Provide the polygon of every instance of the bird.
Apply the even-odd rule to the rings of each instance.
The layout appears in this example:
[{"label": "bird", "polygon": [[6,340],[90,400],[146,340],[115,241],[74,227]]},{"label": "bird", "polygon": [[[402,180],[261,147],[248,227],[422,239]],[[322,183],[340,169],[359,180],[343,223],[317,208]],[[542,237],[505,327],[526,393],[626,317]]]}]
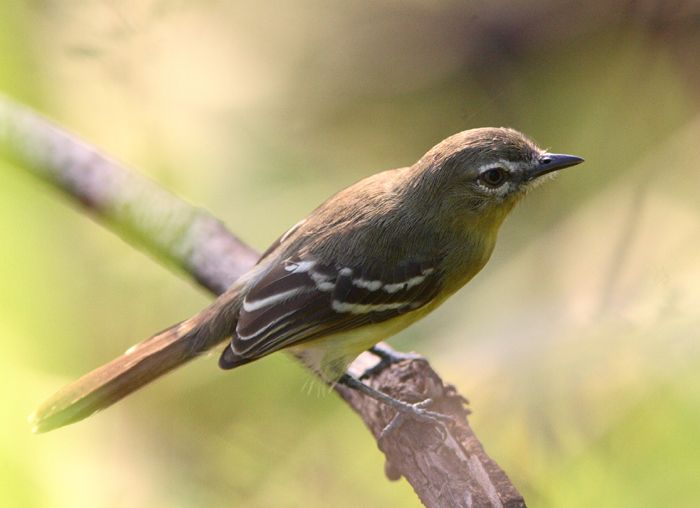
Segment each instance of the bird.
[{"label": "bird", "polygon": [[124,355],[91,372],[54,394],[30,418],[34,432],[43,432],[73,423],[113,404],[130,393],[229,339],[219,358],[219,367],[230,370],[284,349],[291,352],[328,384],[341,382],[400,409],[418,409],[388,396],[346,373],[346,368],[357,356],[427,315],[473,278],[484,267],[493,252],[499,228],[516,204],[551,173],[584,162],[580,157],[541,150],[530,138],[512,128],[488,128],[465,130],[440,141],[411,166],[376,173],[336,193],[279,237],[260,257],[257,263],[203,311],[130,348]]}]

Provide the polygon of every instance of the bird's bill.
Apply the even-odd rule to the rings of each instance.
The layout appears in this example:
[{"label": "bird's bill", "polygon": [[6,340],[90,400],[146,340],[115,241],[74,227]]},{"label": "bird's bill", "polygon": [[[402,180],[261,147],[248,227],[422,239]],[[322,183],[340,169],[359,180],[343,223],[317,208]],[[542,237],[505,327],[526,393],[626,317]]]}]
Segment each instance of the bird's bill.
[{"label": "bird's bill", "polygon": [[531,180],[552,172],[579,164],[585,161],[583,158],[577,156],[564,154],[552,154],[546,153],[540,157],[537,165],[527,173],[527,180]]}]

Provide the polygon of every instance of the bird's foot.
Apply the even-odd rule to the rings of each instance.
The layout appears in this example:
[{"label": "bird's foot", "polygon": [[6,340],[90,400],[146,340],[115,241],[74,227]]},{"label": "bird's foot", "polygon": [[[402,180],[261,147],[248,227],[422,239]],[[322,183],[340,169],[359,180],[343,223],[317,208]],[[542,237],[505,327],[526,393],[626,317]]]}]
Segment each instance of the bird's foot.
[{"label": "bird's foot", "polygon": [[410,403],[399,400],[369,386],[348,374],[344,374],[338,382],[361,393],[396,410],[396,414],[392,419],[380,433],[379,440],[383,439],[392,432],[399,428],[403,424],[407,418],[420,422],[432,424],[441,431],[446,437],[449,432],[447,424],[455,422],[451,416],[432,411],[425,409],[434,401],[430,398],[414,403]]},{"label": "bird's foot", "polygon": [[411,360],[424,359],[421,355],[414,353],[407,353],[396,351],[382,344],[378,344],[367,350],[371,353],[379,358],[380,360],[377,364],[365,371],[359,379],[366,379],[374,376],[380,373],[393,364],[406,360]]},{"label": "bird's foot", "polygon": [[405,422],[407,418],[418,422],[430,424],[442,432],[443,438],[449,434],[448,423],[454,423],[453,417],[447,415],[426,409],[434,401],[429,398],[422,401],[411,404],[400,401],[403,406],[401,407],[394,406],[397,412],[390,422],[381,431],[378,439],[383,440],[390,434],[395,431]]}]

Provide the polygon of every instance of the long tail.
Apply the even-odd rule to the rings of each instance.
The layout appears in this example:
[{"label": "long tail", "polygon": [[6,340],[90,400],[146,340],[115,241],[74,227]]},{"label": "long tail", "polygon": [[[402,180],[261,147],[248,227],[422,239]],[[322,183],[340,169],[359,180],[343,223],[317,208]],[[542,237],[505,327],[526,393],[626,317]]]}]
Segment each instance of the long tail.
[{"label": "long tail", "polygon": [[222,342],[234,331],[241,300],[240,284],[236,283],[209,306],[188,320],[173,326],[132,347],[123,355],[84,376],[56,393],[42,405],[30,418],[34,433],[46,432],[81,420],[100,410],[109,406],[143,386]]}]

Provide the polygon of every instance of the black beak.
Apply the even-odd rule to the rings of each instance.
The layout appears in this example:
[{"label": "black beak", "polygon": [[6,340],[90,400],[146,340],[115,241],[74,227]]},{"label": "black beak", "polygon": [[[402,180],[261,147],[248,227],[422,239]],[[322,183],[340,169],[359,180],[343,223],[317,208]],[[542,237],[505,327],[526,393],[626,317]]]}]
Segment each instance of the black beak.
[{"label": "black beak", "polygon": [[541,156],[536,166],[527,172],[526,180],[531,180],[552,172],[579,164],[585,161],[584,159],[576,156],[563,154],[550,154],[548,153]]}]

